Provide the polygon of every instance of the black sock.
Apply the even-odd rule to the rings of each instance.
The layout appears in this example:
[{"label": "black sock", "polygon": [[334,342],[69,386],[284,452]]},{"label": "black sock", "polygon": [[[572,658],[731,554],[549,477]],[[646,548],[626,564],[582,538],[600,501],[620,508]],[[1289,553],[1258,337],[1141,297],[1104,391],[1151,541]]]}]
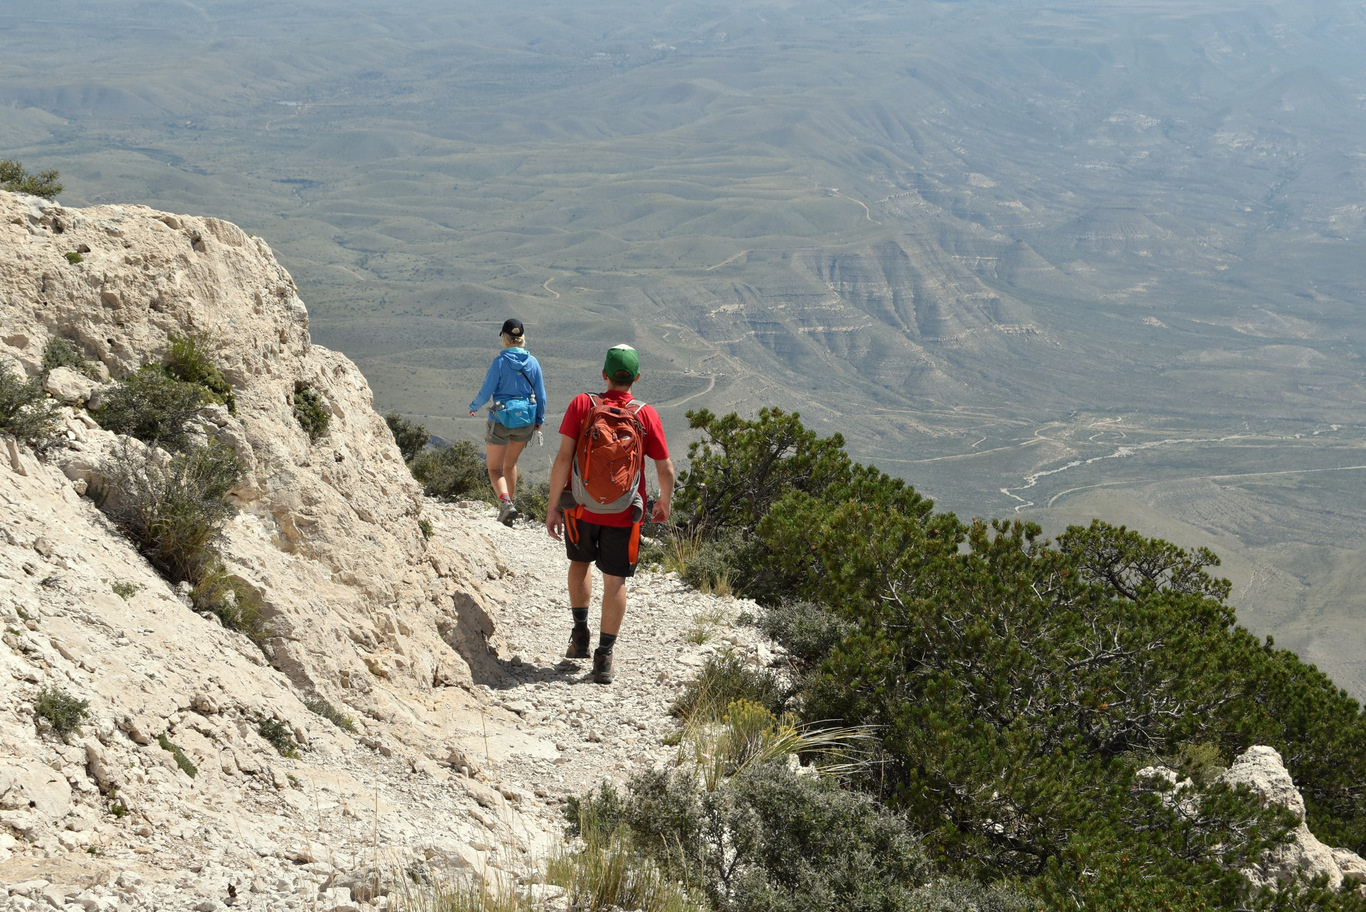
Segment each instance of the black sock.
[{"label": "black sock", "polygon": [[575,628],[587,627],[587,623],[589,608],[585,607],[581,608],[571,608]]},{"label": "black sock", "polygon": [[599,640],[599,644],[596,651],[599,653],[608,654],[612,653],[613,646],[618,636],[613,634],[600,633]]}]

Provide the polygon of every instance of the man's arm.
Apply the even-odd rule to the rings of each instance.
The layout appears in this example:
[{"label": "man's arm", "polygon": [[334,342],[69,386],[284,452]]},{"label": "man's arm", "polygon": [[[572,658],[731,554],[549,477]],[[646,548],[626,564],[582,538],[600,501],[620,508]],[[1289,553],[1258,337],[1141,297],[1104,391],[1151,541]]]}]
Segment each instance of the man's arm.
[{"label": "man's arm", "polygon": [[561,540],[560,531],[563,525],[560,508],[561,494],[568,483],[577,444],[577,439],[560,434],[560,446],[553,463],[549,483],[545,523],[548,534],[557,541]]},{"label": "man's arm", "polygon": [[651,522],[660,523],[668,521],[671,510],[671,499],[675,482],[675,470],[671,459],[667,458],[660,460],[654,460],[660,488],[660,495],[655,503],[651,518]]}]

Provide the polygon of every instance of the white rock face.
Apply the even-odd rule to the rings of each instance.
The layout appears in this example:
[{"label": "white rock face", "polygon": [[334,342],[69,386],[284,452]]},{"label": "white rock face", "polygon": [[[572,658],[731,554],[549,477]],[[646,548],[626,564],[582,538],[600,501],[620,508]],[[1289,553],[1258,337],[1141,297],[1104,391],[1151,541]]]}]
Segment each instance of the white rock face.
[{"label": "white rock face", "polygon": [[[0,864],[36,852],[44,858],[87,849],[90,863],[129,838],[147,855],[268,856],[305,852],[297,821],[313,773],[282,756],[258,732],[262,721],[278,721],[311,760],[344,769],[346,756],[446,758],[478,704],[472,688],[499,675],[491,607],[502,599],[500,560],[483,529],[446,523],[440,540],[426,540],[418,526],[425,504],[372,400],[368,384],[348,359],[309,342],[306,308],[267,246],[229,223],[119,206],[78,210],[0,191],[0,357],[24,376],[37,376],[50,338],[68,339],[107,376],[117,379],[164,357],[173,335],[201,335],[235,389],[236,415],[219,406],[203,410],[203,429],[233,447],[250,471],[232,497],[239,508],[220,545],[225,564],[262,597],[273,632],[265,654],[245,637],[194,613],[83,493],[103,480],[102,466],[122,443],[81,409],[105,384],[62,367],[46,376],[46,390],[66,407],[61,440],[41,458],[7,437],[0,463]],[[87,702],[89,717],[68,746],[34,717],[34,702],[45,687]],[[330,413],[330,433],[313,443],[294,417],[291,399],[298,381],[321,393]],[[511,838],[503,820],[471,827],[466,816],[451,811],[432,834],[493,844]],[[359,779],[332,773],[319,791],[356,802],[369,788]],[[319,697],[355,721],[354,738],[304,706],[303,698]],[[449,809],[468,799],[454,796],[430,804]],[[0,867],[0,883],[17,882]]]},{"label": "white rock face", "polygon": [[1256,886],[1268,886],[1291,880],[1298,876],[1309,878],[1326,875],[1330,887],[1337,890],[1346,878],[1366,884],[1366,862],[1352,852],[1327,847],[1311,833],[1305,821],[1305,803],[1276,750],[1266,746],[1253,746],[1237,759],[1221,778],[1231,784],[1246,784],[1269,804],[1277,805],[1291,810],[1301,821],[1294,832],[1292,841],[1270,853],[1256,867],[1244,872]]},{"label": "white rock face", "polygon": [[[276,661],[298,685],[365,702],[373,669],[423,690],[438,678],[454,684],[471,680],[470,662],[483,662],[492,632],[481,587],[497,571],[484,539],[431,546],[419,531],[421,498],[381,417],[374,412],[368,383],[347,358],[309,343],[306,308],[267,246],[229,223],[120,206],[76,210],[6,193],[0,206],[0,352],[36,375],[49,338],[69,339],[116,379],[164,358],[173,335],[197,334],[210,340],[216,362],[236,389],[237,415],[220,408],[205,410],[207,428],[235,449],[251,471],[234,495],[243,512],[230,528],[223,549],[231,569],[263,593],[279,637],[272,645]],[[54,451],[51,461],[74,479],[94,482],[116,439],[74,418],[67,429],[73,447]],[[330,433],[312,443],[293,415],[292,397],[298,381],[321,393],[331,414]],[[61,400],[78,405],[90,398],[96,384],[73,370],[57,369],[48,376],[48,388]]]}]

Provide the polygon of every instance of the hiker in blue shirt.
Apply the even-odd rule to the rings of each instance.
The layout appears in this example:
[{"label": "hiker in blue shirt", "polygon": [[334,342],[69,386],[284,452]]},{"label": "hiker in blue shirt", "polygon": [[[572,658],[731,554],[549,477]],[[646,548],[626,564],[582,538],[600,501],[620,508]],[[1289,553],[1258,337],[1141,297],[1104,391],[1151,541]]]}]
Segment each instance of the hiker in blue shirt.
[{"label": "hiker in blue shirt", "polygon": [[492,399],[485,434],[487,469],[492,486],[500,501],[498,520],[509,527],[519,514],[514,505],[518,457],[544,422],[546,394],[540,364],[525,348],[525,331],[521,320],[512,318],[505,321],[501,330],[503,350],[493,359],[481,388],[469,407],[469,414],[474,417],[482,405]]}]

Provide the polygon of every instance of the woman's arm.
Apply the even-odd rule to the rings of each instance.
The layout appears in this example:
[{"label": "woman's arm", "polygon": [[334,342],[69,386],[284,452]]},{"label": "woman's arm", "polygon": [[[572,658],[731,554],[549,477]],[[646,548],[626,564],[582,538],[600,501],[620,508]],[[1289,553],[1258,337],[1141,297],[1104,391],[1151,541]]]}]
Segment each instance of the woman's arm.
[{"label": "woman's arm", "polygon": [[479,408],[490,399],[496,387],[498,379],[497,358],[495,358],[488,371],[485,379],[475,399],[470,402],[469,409],[471,415],[476,414]]}]

